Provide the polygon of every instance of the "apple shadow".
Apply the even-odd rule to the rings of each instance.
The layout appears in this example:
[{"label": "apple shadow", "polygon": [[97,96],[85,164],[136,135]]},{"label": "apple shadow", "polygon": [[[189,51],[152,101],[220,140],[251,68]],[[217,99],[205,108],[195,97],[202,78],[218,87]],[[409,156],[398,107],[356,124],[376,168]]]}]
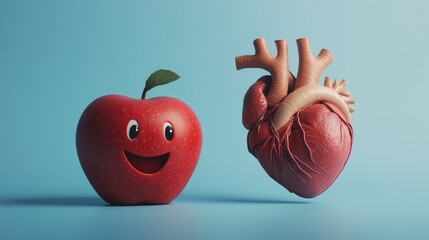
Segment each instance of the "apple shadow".
[{"label": "apple shadow", "polygon": [[[0,199],[0,205],[21,206],[60,206],[91,207],[101,207],[105,206],[112,207],[119,207],[122,205],[112,205],[105,202],[100,198],[94,197],[27,197],[29,198],[22,197],[6,198]],[[178,197],[174,202],[194,202],[217,203],[226,203],[249,204],[312,204],[313,202],[307,200],[299,201],[297,200],[269,199],[254,197],[239,196],[211,195],[197,194],[191,195],[187,194]],[[134,205],[137,206],[155,206],[151,204],[144,204],[142,205]]]},{"label": "apple shadow", "polygon": [[0,203],[5,205],[28,206],[85,206],[109,206],[109,204],[105,203],[102,199],[94,197],[32,197],[26,198],[22,197],[20,198],[16,198],[0,199]]},{"label": "apple shadow", "polygon": [[294,200],[272,199],[268,199],[252,197],[238,196],[205,195],[185,195],[180,197],[179,196],[179,201],[197,202],[220,203],[230,203],[253,204],[312,204],[313,202],[306,200],[300,201]]}]

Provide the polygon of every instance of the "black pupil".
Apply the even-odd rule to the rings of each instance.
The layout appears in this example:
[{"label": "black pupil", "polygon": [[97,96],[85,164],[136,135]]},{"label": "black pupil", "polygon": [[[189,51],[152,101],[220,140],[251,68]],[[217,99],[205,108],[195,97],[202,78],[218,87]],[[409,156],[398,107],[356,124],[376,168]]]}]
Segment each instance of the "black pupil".
[{"label": "black pupil", "polygon": [[165,131],[165,135],[166,139],[170,141],[171,140],[173,139],[174,133],[172,126],[166,126]]},{"label": "black pupil", "polygon": [[135,139],[137,137],[138,131],[138,127],[137,125],[133,125],[130,127],[129,134],[130,139]]}]

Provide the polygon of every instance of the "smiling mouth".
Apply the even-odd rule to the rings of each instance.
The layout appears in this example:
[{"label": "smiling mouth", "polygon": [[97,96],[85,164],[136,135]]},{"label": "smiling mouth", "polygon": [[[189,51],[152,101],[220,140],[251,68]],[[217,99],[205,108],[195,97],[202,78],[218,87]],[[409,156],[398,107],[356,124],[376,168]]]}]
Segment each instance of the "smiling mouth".
[{"label": "smiling mouth", "polygon": [[167,162],[170,153],[166,153],[162,155],[150,157],[143,156],[137,155],[127,151],[124,151],[126,157],[129,163],[137,170],[142,173],[149,174],[153,174],[159,171],[164,167]]}]

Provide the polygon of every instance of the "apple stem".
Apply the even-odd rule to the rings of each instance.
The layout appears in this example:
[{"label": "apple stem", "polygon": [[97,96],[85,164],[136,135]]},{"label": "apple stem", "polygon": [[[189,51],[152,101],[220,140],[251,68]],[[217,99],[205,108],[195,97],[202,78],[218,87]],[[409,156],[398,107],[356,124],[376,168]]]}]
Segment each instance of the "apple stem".
[{"label": "apple stem", "polygon": [[141,99],[145,99],[147,91],[148,91],[157,86],[166,84],[176,80],[181,77],[172,71],[168,70],[160,69],[151,74],[147,80],[146,79],[146,84],[144,89],[142,95]]},{"label": "apple stem", "polygon": [[148,91],[146,87],[145,87],[142,94],[141,99],[145,99],[147,91]]}]

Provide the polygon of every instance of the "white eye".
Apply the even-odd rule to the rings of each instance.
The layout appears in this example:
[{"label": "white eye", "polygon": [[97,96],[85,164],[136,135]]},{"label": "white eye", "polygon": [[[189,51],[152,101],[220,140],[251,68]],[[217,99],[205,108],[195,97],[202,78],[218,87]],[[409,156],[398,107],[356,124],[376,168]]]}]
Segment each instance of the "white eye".
[{"label": "white eye", "polygon": [[138,124],[136,120],[130,120],[129,124],[128,122],[127,131],[127,135],[130,140],[132,140],[136,139],[136,138],[138,134],[139,129],[138,128]]},{"label": "white eye", "polygon": [[173,139],[174,135],[174,131],[173,127],[170,122],[165,122],[164,125],[164,130],[165,138],[169,141],[171,141]]}]

